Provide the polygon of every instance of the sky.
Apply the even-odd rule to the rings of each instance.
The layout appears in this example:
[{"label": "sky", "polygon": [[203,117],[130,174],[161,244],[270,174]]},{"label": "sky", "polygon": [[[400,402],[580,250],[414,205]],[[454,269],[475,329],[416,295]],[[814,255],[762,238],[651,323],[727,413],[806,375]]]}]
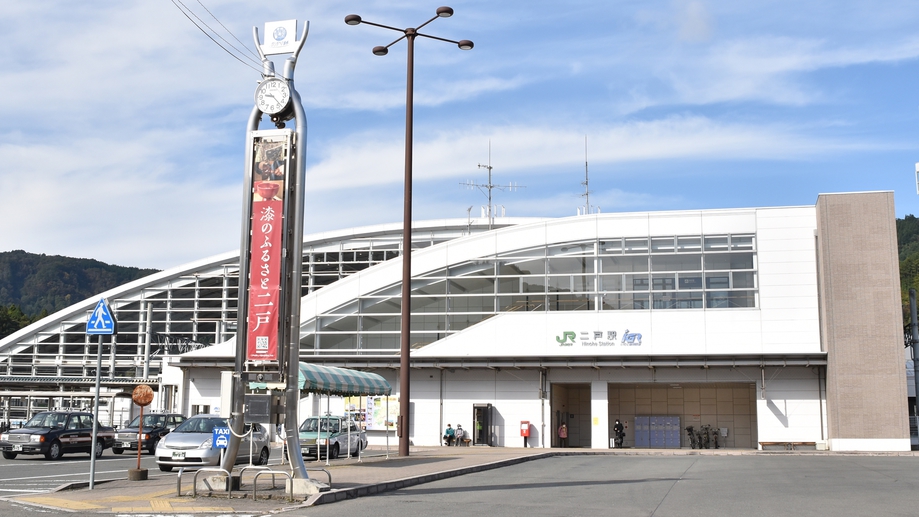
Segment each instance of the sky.
[{"label": "sky", "polygon": [[[415,220],[479,217],[488,200],[483,190],[463,183],[487,184],[490,164],[493,185],[520,187],[492,190],[493,200],[508,217],[572,217],[588,203],[583,182],[588,174],[590,211],[618,212],[813,205],[821,192],[894,191],[897,217],[919,212],[915,165],[919,157],[919,12],[910,1],[853,1],[565,0],[456,0],[454,17],[435,20],[420,32],[451,40],[470,39],[476,46],[467,52],[450,43],[419,37],[415,44],[413,211]],[[293,78],[308,118],[305,233],[402,221],[407,44],[397,42],[383,58],[371,54],[372,47],[392,43],[401,33],[369,25],[346,26],[345,15],[399,28],[417,27],[435,15],[438,4],[410,1],[95,0],[91,2],[10,0],[0,3],[0,215],[0,250],[91,258],[118,265],[165,269],[239,248],[247,124],[261,70],[253,62],[253,26],[262,33],[265,22],[294,19],[311,27]],[[214,44],[188,15],[226,49]]]}]

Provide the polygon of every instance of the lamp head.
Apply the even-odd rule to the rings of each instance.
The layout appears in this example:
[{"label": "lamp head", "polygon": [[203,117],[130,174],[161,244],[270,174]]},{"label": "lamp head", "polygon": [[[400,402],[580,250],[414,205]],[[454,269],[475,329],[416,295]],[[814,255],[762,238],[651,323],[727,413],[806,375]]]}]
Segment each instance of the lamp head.
[{"label": "lamp head", "polygon": [[472,41],[468,40],[460,40],[458,43],[458,47],[463,50],[470,50],[474,47],[474,43]]},{"label": "lamp head", "polygon": [[346,16],[344,20],[346,24],[351,25],[359,25],[362,21],[361,17],[355,14],[351,14]]},{"label": "lamp head", "polygon": [[384,56],[388,54],[388,48],[384,46],[377,46],[372,49],[373,54],[377,56]]},{"label": "lamp head", "polygon": [[446,18],[450,17],[454,14],[454,10],[450,7],[444,6],[440,7],[436,10],[436,12],[437,16]]}]

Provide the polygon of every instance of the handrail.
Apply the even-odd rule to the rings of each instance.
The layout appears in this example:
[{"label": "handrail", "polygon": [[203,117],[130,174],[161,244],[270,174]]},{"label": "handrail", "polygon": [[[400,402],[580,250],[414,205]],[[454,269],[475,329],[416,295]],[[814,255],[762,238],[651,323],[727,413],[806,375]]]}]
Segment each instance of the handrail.
[{"label": "handrail", "polygon": [[[231,473],[225,469],[219,468],[215,468],[205,467],[207,468],[202,468],[196,471],[193,480],[192,497],[197,497],[196,486],[197,488],[197,479],[198,475],[202,472],[221,472],[227,475],[227,484],[228,500],[231,496],[232,492],[232,488]],[[213,492],[211,489],[209,493]]]},{"label": "handrail", "polygon": [[293,489],[292,476],[290,473],[283,471],[265,470],[256,473],[253,480],[253,501],[257,500],[257,478],[263,474],[272,474],[272,488],[274,488],[274,484],[275,482],[274,477],[277,473],[285,476],[291,481],[288,485],[288,499],[293,501]]}]

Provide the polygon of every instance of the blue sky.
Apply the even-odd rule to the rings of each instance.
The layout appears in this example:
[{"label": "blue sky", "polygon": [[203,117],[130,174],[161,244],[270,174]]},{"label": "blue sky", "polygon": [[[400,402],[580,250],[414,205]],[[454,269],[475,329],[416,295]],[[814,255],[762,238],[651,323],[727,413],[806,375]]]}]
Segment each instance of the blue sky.
[{"label": "blue sky", "polygon": [[[812,205],[819,193],[870,190],[894,190],[897,216],[919,213],[914,164],[919,161],[919,12],[911,1],[714,2],[705,0],[643,1],[463,1],[449,3],[456,15],[433,22],[422,31],[449,39],[473,39],[473,51],[419,37],[415,57],[414,219],[465,218],[470,205],[476,217],[487,197],[459,183],[485,183],[490,141],[494,183],[526,186],[514,192],[494,191],[494,200],[511,216],[569,216],[582,207],[586,136],[590,171],[590,203],[604,212]],[[166,268],[238,248],[246,125],[259,75],[210,42],[169,0],[72,2],[16,0],[0,4],[0,136],[0,216],[6,223],[0,235],[0,249],[93,258],[119,265]],[[294,77],[309,119],[306,232],[401,221],[405,85],[405,43],[398,43],[385,58],[372,55],[373,46],[389,44],[399,34],[367,25],[349,26],[342,21],[348,13],[396,27],[413,27],[432,17],[438,5],[415,1],[289,1],[183,0],[185,5],[232,42],[208,10],[251,51],[253,26],[284,19],[310,20],[310,32]]]}]

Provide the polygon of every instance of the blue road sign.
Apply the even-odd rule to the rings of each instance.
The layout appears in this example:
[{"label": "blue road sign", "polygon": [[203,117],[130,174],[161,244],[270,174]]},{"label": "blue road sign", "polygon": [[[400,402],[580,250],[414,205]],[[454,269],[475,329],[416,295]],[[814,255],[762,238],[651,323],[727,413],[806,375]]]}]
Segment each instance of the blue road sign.
[{"label": "blue road sign", "polygon": [[230,435],[230,429],[227,427],[214,427],[212,433],[212,442],[214,448],[225,449],[227,448]]},{"label": "blue road sign", "polygon": [[116,329],[117,323],[111,312],[105,299],[103,298],[98,302],[88,320],[86,326],[86,335],[112,335],[116,334]]}]

